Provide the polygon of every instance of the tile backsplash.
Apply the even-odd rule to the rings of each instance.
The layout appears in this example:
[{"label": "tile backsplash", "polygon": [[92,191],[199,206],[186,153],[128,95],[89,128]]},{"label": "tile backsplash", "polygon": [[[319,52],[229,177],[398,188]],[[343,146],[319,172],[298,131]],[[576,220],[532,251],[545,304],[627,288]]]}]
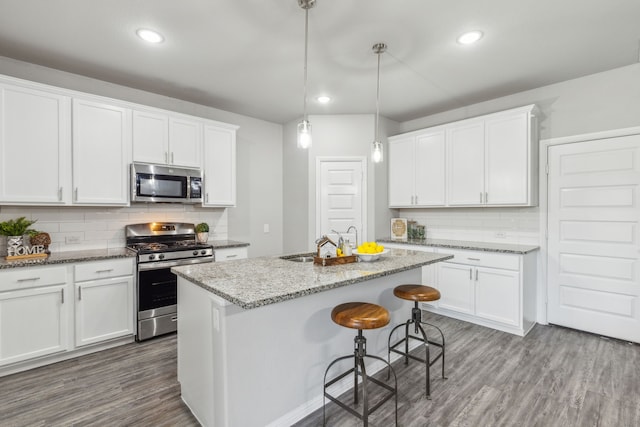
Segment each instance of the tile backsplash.
[{"label": "tile backsplash", "polygon": [[127,207],[64,207],[0,206],[0,222],[24,216],[29,219],[38,221],[31,228],[49,233],[52,240],[50,247],[51,252],[125,247],[124,229],[127,224],[167,221],[175,221],[193,223],[207,222],[210,227],[209,240],[223,240],[228,238],[227,210],[223,208],[215,209],[198,207],[194,205],[170,204],[138,204]]},{"label": "tile backsplash", "polygon": [[425,225],[427,238],[493,242],[534,245],[539,245],[541,237],[539,207],[525,207],[521,208],[454,208],[432,209],[399,209],[399,217],[415,220],[419,224]]}]

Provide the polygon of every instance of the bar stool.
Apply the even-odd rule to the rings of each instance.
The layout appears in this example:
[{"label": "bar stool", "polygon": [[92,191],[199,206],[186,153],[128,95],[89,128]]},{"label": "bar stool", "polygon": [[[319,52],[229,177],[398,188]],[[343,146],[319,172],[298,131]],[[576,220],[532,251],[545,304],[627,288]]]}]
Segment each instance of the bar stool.
[{"label": "bar stool", "polygon": [[[397,389],[397,380],[396,375],[388,361],[378,356],[366,354],[366,339],[363,335],[362,330],[380,328],[386,326],[390,320],[389,313],[384,307],[375,304],[360,302],[349,302],[337,306],[332,310],[331,318],[338,325],[359,330],[354,340],[354,354],[340,357],[331,362],[326,369],[324,378],[323,417],[323,425],[326,425],[326,415],[325,410],[327,398],[363,421],[365,427],[368,427],[368,416],[393,396],[395,398],[395,423],[397,427],[397,410],[398,406]],[[354,373],[354,403],[352,407],[340,401],[327,391],[328,387],[352,373]],[[375,359],[383,362],[393,374],[394,382],[393,386],[367,375],[364,362],[365,358]],[[354,367],[339,375],[327,382],[327,376],[332,366],[338,362],[350,358],[354,358]],[[379,401],[370,407],[367,390],[367,386],[369,381],[387,390]],[[363,408],[361,413],[354,408],[358,403],[358,376],[362,377],[362,394]]]},{"label": "bar stool", "polygon": [[[426,397],[430,400],[430,368],[438,359],[442,358],[442,378],[446,380],[445,371],[445,339],[442,330],[435,325],[422,321],[422,312],[418,306],[418,302],[435,301],[440,299],[440,293],[437,289],[427,286],[411,284],[398,285],[394,290],[394,295],[399,298],[407,300],[414,301],[414,305],[411,318],[406,323],[395,326],[389,335],[388,345],[389,351],[389,362],[391,351],[404,356],[406,366],[410,358],[425,363],[426,369]],[[416,356],[409,353],[409,339],[414,339],[424,343],[426,354],[424,359]],[[439,333],[441,337],[441,342],[435,342],[427,339],[427,335],[422,325],[426,325],[435,328]],[[405,330],[404,336],[392,346],[391,342],[394,331],[404,326]],[[439,354],[431,361],[429,344],[440,348]],[[412,323],[414,326],[414,335],[409,333],[409,328]],[[404,342],[404,350],[396,349]]]}]

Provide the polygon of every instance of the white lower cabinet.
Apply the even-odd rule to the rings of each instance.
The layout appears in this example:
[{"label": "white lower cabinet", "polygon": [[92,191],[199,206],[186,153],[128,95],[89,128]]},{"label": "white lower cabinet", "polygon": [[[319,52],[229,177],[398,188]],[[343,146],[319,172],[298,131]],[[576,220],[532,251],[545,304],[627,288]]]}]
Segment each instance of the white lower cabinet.
[{"label": "white lower cabinet", "polygon": [[69,350],[70,346],[68,335],[68,328],[72,303],[67,280],[67,267],[58,267],[46,268],[40,267],[0,273],[0,366],[6,365]]},{"label": "white lower cabinet", "polygon": [[521,254],[478,251],[439,248],[437,253],[449,253],[455,256],[452,260],[437,264],[438,274],[436,285],[442,296],[435,312],[523,336],[535,325],[536,291],[536,253]]},{"label": "white lower cabinet", "polygon": [[440,314],[523,336],[535,325],[536,312],[536,284],[537,256],[535,252],[523,254],[441,248],[397,243],[385,243],[385,247],[392,248],[427,251],[454,255],[453,259],[423,267],[422,284],[438,288],[442,297],[437,301],[422,304],[422,308]]},{"label": "white lower cabinet", "polygon": [[128,335],[132,335],[134,331],[133,288],[133,265],[132,260],[126,260],[90,262],[75,266],[75,301],[75,345],[78,347]]},{"label": "white lower cabinet", "polygon": [[228,261],[238,259],[244,259],[248,257],[248,252],[247,247],[236,247],[232,248],[214,249],[215,257],[215,262]]},{"label": "white lower cabinet", "polygon": [[127,342],[126,337],[134,338],[134,262],[132,258],[124,258],[56,266],[24,267],[0,271],[0,376],[62,360],[82,354],[100,350]]}]

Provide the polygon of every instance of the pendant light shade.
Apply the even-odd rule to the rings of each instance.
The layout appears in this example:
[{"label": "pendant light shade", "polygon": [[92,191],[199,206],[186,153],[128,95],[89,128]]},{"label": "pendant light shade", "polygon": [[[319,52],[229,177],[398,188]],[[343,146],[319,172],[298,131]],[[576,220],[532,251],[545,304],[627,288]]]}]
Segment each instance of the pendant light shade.
[{"label": "pendant light shade", "polygon": [[378,43],[372,46],[374,53],[378,55],[377,62],[377,80],[376,103],[375,128],[375,136],[372,148],[371,158],[374,163],[379,163],[383,161],[384,157],[384,148],[379,136],[379,114],[380,92],[380,64],[381,54],[386,51],[387,47],[386,43]]},{"label": "pendant light shade", "polygon": [[315,6],[316,0],[298,0],[298,3],[301,8],[305,10],[305,27],[304,70],[304,85],[303,108],[303,120],[298,124],[297,131],[297,147],[303,149],[307,149],[311,147],[312,143],[312,135],[311,131],[312,127],[308,120],[307,113],[307,75],[308,41],[308,15],[309,9]]}]

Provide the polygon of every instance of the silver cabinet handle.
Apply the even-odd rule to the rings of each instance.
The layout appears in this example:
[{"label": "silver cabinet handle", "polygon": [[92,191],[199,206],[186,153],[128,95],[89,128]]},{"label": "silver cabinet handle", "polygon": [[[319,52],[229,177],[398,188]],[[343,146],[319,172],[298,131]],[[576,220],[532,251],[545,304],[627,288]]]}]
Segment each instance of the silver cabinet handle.
[{"label": "silver cabinet handle", "polygon": [[22,282],[33,281],[40,280],[40,277],[32,277],[28,278],[18,279],[17,282]]},{"label": "silver cabinet handle", "polygon": [[478,271],[476,268],[475,273],[475,279],[477,282],[478,278]]},{"label": "silver cabinet handle", "polygon": [[237,254],[232,254],[234,255],[227,255],[226,258],[234,258],[238,256]]},{"label": "silver cabinet handle", "polygon": [[82,288],[80,285],[78,288],[78,300],[82,300]]},{"label": "silver cabinet handle", "polygon": [[64,304],[64,288],[62,288],[61,291],[61,304]]},{"label": "silver cabinet handle", "polygon": [[415,204],[418,205],[418,197],[416,194],[415,199]]},{"label": "silver cabinet handle", "polygon": [[172,316],[170,320],[173,322],[176,322],[178,320],[177,316]]},{"label": "silver cabinet handle", "polygon": [[74,190],[74,200],[77,201],[78,199],[78,188],[77,186]]},{"label": "silver cabinet handle", "polygon": [[411,197],[411,205],[414,205],[414,200],[415,196],[413,194]]},{"label": "silver cabinet handle", "polygon": [[209,195],[207,192],[205,195],[205,200],[207,204],[209,201]]},{"label": "silver cabinet handle", "polygon": [[98,273],[104,273],[113,271],[112,267],[111,269],[96,270],[95,272]]},{"label": "silver cabinet handle", "polygon": [[485,199],[485,203],[488,203],[488,194],[487,192],[483,193],[485,194],[484,201]]},{"label": "silver cabinet handle", "polygon": [[467,259],[469,260],[476,261],[480,261],[480,259],[478,258],[472,258],[468,257]]},{"label": "silver cabinet handle", "polygon": [[482,192],[478,193],[480,194],[480,202],[482,205],[483,201],[483,194]]},{"label": "silver cabinet handle", "polygon": [[469,271],[470,275],[470,279],[471,281],[473,277],[472,274],[473,269],[470,268]]},{"label": "silver cabinet handle", "polygon": [[58,195],[59,201],[62,201],[63,192],[63,188],[61,187],[59,187]]}]

